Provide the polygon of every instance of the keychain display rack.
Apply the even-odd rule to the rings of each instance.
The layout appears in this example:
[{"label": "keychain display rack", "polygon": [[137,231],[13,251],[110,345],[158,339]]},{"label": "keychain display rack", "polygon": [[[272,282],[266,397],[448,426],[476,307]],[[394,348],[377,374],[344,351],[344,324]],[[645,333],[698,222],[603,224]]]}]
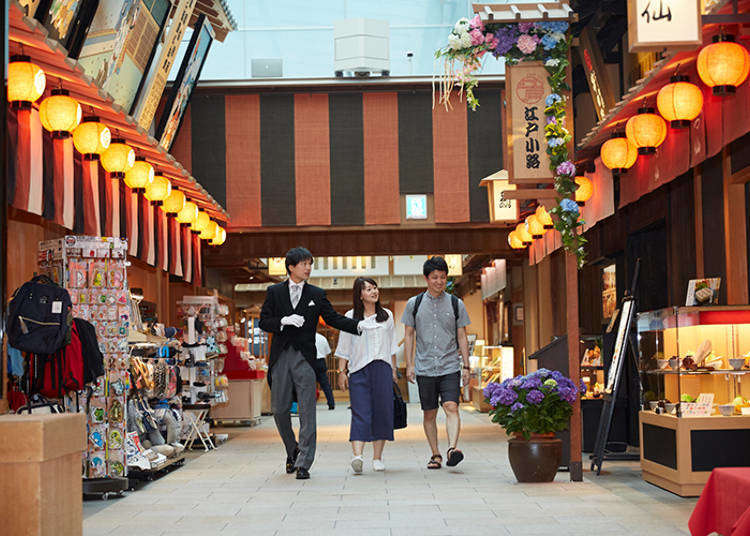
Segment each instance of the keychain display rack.
[{"label": "keychain display rack", "polygon": [[127,278],[127,241],[119,238],[82,236],[67,236],[61,239],[40,242],[38,264],[40,271],[68,290],[73,305],[72,316],[89,321],[96,328],[97,338],[105,363],[105,373],[91,388],[76,394],[72,393],[65,398],[68,411],[85,411],[87,415],[87,448],[83,462],[84,492],[105,493],[127,488],[127,462],[125,448],[127,395],[130,385],[127,335],[131,316]]}]

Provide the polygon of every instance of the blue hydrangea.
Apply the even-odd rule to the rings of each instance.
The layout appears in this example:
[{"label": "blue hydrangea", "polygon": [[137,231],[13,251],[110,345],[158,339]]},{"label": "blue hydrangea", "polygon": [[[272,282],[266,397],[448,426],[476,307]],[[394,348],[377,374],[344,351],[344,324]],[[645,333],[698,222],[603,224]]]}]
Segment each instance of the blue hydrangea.
[{"label": "blue hydrangea", "polygon": [[510,409],[511,413],[515,412],[524,408],[523,404],[519,402],[515,402],[511,407]]},{"label": "blue hydrangea", "polygon": [[553,105],[554,104],[562,101],[562,97],[558,94],[554,93],[550,93],[552,94],[548,95],[545,101],[545,105],[548,107]]},{"label": "blue hydrangea", "polygon": [[528,375],[521,386],[521,388],[526,389],[535,389],[541,387],[542,382],[541,377],[533,375]]},{"label": "blue hydrangea", "polygon": [[518,398],[518,394],[514,390],[510,389],[499,389],[493,396],[490,400],[490,403],[494,406],[500,404],[508,406],[515,402]]},{"label": "blue hydrangea", "polygon": [[550,138],[548,141],[548,145],[551,147],[557,147],[563,144],[565,139],[557,137],[555,138]]},{"label": "blue hydrangea", "polygon": [[540,404],[544,399],[545,395],[541,390],[533,389],[527,393],[526,400],[530,403],[536,405]]},{"label": "blue hydrangea", "polygon": [[540,22],[535,25],[539,28],[548,32],[559,32],[563,33],[567,31],[569,26],[568,22]]},{"label": "blue hydrangea", "polygon": [[541,41],[543,48],[548,51],[553,49],[558,45],[559,40],[554,37],[553,38],[553,34],[545,34]]},{"label": "blue hydrangea", "polygon": [[574,200],[566,198],[560,202],[560,206],[564,212],[568,212],[574,214],[579,214],[579,208],[577,204]]}]

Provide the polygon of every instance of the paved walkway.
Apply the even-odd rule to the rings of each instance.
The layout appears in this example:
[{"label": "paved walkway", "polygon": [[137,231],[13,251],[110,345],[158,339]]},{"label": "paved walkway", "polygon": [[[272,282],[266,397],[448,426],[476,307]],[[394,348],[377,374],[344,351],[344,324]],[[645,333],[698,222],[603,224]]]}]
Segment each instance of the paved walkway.
[{"label": "paved walkway", "polygon": [[373,473],[369,462],[363,475],[355,477],[349,469],[348,411],[340,404],[334,412],[318,406],[318,453],[309,481],[298,481],[283,471],[283,452],[270,417],[254,428],[233,429],[229,442],[119,500],[84,502],[84,535],[181,535],[350,535],[415,536],[470,535],[551,535],[602,536],[687,535],[687,521],[696,500],[684,499],[641,481],[637,463],[605,463],[608,474],[597,477],[586,472],[584,483],[570,483],[568,473],[560,473],[553,484],[517,484],[507,462],[507,444],[502,430],[489,422],[486,415],[463,411],[464,428],[461,445],[467,459],[453,470],[428,471],[425,466],[428,457],[417,406],[409,406],[410,426],[396,434],[396,441],[385,446],[386,473]]}]

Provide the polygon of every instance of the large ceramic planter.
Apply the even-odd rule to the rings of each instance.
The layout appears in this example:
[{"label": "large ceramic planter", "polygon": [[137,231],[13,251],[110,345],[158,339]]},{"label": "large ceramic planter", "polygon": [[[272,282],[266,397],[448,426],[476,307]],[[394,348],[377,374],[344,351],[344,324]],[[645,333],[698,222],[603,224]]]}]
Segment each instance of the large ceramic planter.
[{"label": "large ceramic planter", "polygon": [[549,482],[553,481],[560,465],[562,454],[562,441],[551,434],[532,434],[528,441],[521,436],[510,438],[508,450],[510,464],[515,476],[519,482]]}]

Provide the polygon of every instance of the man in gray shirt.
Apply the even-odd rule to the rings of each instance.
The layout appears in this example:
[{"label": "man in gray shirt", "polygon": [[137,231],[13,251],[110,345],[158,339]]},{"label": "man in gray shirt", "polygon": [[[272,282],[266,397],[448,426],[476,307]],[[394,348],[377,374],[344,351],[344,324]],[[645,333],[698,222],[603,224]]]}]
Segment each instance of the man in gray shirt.
[{"label": "man in gray shirt", "polygon": [[[469,362],[468,343],[465,327],[471,323],[465,307],[460,299],[445,292],[449,267],[442,257],[432,257],[424,263],[423,271],[427,285],[427,291],[409,299],[401,321],[405,326],[405,354],[407,362],[407,377],[410,382],[417,382],[423,414],[423,426],[432,454],[427,467],[431,469],[440,469],[443,459],[438,448],[438,438],[436,420],[439,403],[445,411],[447,433],[449,440],[446,465],[455,466],[464,458],[463,454],[457,447],[460,430],[459,400],[460,380],[466,385],[469,378]],[[413,353],[416,339],[416,355]]]}]

